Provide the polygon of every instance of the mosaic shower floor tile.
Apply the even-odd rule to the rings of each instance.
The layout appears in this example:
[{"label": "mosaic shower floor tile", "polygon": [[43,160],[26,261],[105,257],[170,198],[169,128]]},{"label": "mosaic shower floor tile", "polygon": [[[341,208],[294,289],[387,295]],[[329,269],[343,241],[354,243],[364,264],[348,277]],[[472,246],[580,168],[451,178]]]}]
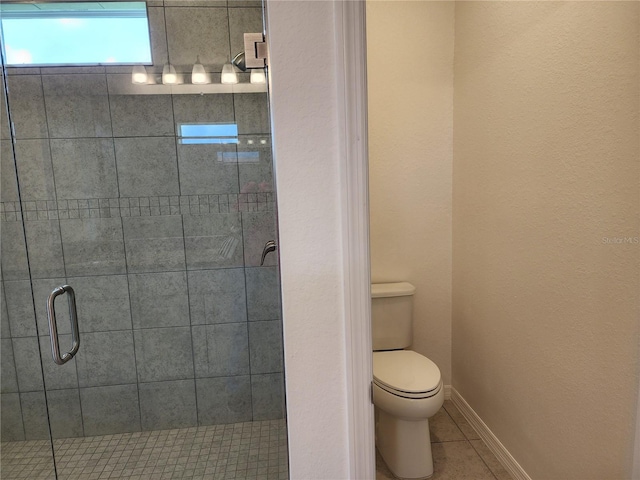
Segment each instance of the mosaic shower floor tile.
[{"label": "mosaic shower floor tile", "polygon": [[[186,479],[243,479],[288,480],[286,425],[284,419],[158,431],[139,432],[80,438],[54,440],[57,476],[58,480],[91,480],[114,479],[141,480]],[[20,479],[39,480],[56,479],[49,441],[2,442],[0,453],[1,479],[6,480]]]}]

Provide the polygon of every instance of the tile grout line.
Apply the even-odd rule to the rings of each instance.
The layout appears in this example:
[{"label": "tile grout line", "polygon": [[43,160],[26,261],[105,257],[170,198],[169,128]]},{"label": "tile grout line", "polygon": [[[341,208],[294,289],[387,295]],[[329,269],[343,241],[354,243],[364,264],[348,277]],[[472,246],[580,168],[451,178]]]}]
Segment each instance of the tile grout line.
[{"label": "tile grout line", "polygon": [[[189,320],[189,329],[193,378],[193,385],[195,412],[195,422],[196,426],[200,426],[200,414],[198,404],[198,392],[196,370],[196,358],[193,328],[193,323],[191,313],[191,294],[189,269],[187,259],[186,232],[184,222],[184,215],[181,209],[182,187],[180,173],[180,167],[178,141],[179,132],[175,113],[175,95],[171,94],[171,113],[174,143],[176,158],[176,164],[178,179],[178,198],[181,229],[182,229],[182,240],[184,267],[183,271],[186,284],[187,296],[187,313]],[[166,12],[167,6],[163,3],[162,8],[165,30],[167,54],[167,62],[169,62],[169,50]]]},{"label": "tile grout line", "polygon": [[[196,426],[200,425],[200,414],[198,406],[198,392],[196,370],[196,358],[194,338],[193,328],[194,328],[193,320],[191,314],[191,292],[189,274],[186,263],[186,247],[184,235],[185,235],[184,226],[184,218],[181,214],[181,222],[183,233],[183,241],[185,264],[184,276],[186,280],[187,298],[187,313],[189,317],[189,329],[191,348],[193,378],[195,406],[196,420]],[[205,336],[206,334],[206,328],[205,330]]]},{"label": "tile grout line", "polygon": [[[465,438],[465,439],[470,446],[476,453],[485,465],[494,478],[495,480],[499,480],[496,475],[485,460],[478,450],[473,446],[472,440],[480,440],[484,445],[484,441],[480,438],[476,439],[469,439],[466,434],[462,430],[462,429],[456,420],[451,415],[448,410],[444,407],[446,412],[453,421]],[[462,415],[454,404],[452,403],[453,407],[457,410],[459,415]],[[465,421],[468,426],[473,429],[473,430],[477,435],[477,433],[469,423]]]},{"label": "tile grout line", "polygon": [[[123,217],[121,214],[120,218],[120,227],[122,234],[122,245],[124,261],[124,276],[126,281],[130,321],[131,328],[122,331],[130,331],[131,335],[133,351],[133,359],[136,377],[136,389],[138,408],[138,420],[140,432],[142,429],[142,407],[140,399],[139,376],[136,346],[135,332],[133,322],[133,304],[131,296],[131,287],[129,279],[129,264],[127,254],[125,228]],[[115,176],[117,192],[118,204],[120,204],[121,193],[120,188],[120,178],[118,174],[118,164],[115,137],[113,136],[114,128],[113,114],[111,104],[111,93],[109,89],[109,81],[105,70],[105,80],[107,92],[107,99],[109,111],[113,150],[115,170]],[[113,274],[104,276],[115,276]],[[109,209],[111,205],[109,201]]]},{"label": "tile grout line", "polygon": [[[468,442],[471,447],[481,460],[487,468],[495,480],[499,480],[498,479],[496,475],[480,453],[473,445],[470,440]],[[484,443],[481,439],[480,441]]]}]

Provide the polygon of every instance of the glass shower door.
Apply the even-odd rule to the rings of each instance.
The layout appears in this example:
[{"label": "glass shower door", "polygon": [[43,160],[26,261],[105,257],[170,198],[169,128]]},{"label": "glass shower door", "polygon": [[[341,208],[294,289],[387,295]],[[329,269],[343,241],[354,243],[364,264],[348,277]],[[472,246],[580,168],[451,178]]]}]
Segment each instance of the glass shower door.
[{"label": "glass shower door", "polygon": [[2,455],[0,459],[0,478],[54,478],[55,471],[50,431],[47,416],[43,374],[35,316],[33,297],[30,279],[24,228],[24,216],[16,174],[10,125],[6,106],[4,66],[0,78],[0,189],[0,254],[1,262],[0,275],[1,319],[0,340],[0,376],[1,382],[0,405],[0,438]]},{"label": "glass shower door", "polygon": [[[243,33],[262,31],[262,7],[256,2],[178,2],[147,2],[152,62],[142,68],[129,65],[8,66],[7,89],[15,136],[17,175],[19,181],[30,272],[21,294],[30,302],[26,289],[32,289],[34,318],[30,337],[35,358],[42,359],[46,408],[39,420],[51,431],[58,479],[123,478],[148,475],[152,478],[215,478],[233,474],[238,478],[287,478],[281,320],[277,253],[269,253],[261,266],[264,243],[276,238],[276,211],[266,84],[250,83],[250,72],[235,71],[237,84],[221,84],[223,66],[243,49]],[[69,284],[75,292],[79,337],[78,353],[62,366],[53,361],[46,301],[55,289]],[[72,324],[65,292],[54,301],[61,353],[73,348]],[[202,65],[205,77],[192,74],[195,63]],[[15,241],[2,229],[2,243]],[[80,15],[70,23],[79,28],[84,17]]]}]

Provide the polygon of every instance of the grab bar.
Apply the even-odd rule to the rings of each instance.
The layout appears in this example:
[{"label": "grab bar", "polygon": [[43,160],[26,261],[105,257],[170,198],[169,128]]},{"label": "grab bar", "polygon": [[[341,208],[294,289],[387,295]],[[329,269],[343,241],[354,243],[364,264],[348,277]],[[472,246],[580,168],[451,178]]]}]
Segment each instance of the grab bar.
[{"label": "grab bar", "polygon": [[[55,288],[48,297],[47,304],[47,315],[49,327],[51,346],[53,359],[56,364],[62,365],[72,359],[78,351],[80,345],[80,341],[75,297],[75,293],[72,287],[68,285],[64,285]],[[72,347],[70,351],[61,355],[58,338],[56,317],[55,310],[55,298],[65,293],[69,295],[68,300],[72,337]]]}]

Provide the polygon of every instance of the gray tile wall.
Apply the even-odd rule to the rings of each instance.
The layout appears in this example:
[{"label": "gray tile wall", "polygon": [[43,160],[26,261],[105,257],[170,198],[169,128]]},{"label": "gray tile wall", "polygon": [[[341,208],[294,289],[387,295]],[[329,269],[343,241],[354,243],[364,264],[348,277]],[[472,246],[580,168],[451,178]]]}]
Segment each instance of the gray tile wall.
[{"label": "gray tile wall", "polygon": [[[2,98],[0,219],[2,223],[1,396],[2,441],[47,438],[45,394],[54,438],[282,418],[284,409],[281,326],[277,264],[275,254],[260,268],[260,255],[265,241],[275,238],[275,196],[273,191],[271,148],[266,94],[166,95],[116,95],[109,90],[112,76],[129,74],[123,67],[9,69],[8,88],[16,135],[16,160],[20,183],[20,203],[9,133]],[[260,2],[249,0],[170,0],[150,2],[154,71],[160,72],[167,58],[182,72],[189,72],[198,55],[209,71],[216,72],[241,48],[243,32],[262,30]],[[82,345],[76,358],[61,367],[51,360],[45,302],[49,291],[66,282],[75,287]],[[239,131],[239,145],[182,145],[175,126],[181,123],[237,123]],[[69,317],[62,297],[56,307],[62,349],[70,347]]]}]

